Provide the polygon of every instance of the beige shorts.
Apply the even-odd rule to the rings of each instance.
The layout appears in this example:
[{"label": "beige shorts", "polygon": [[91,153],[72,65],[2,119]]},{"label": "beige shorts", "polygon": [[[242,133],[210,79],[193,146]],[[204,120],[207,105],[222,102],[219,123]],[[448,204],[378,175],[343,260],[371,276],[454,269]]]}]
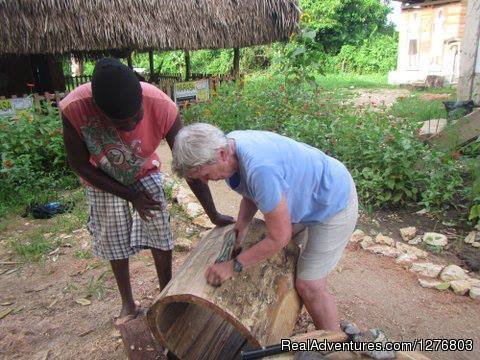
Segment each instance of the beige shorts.
[{"label": "beige shorts", "polygon": [[322,223],[312,224],[293,224],[293,240],[300,248],[300,253],[297,263],[296,277],[306,280],[317,280],[325,277],[329,272],[333,270],[339,261],[348,242],[354,230],[358,216],[358,202],[356,190],[353,180],[352,181],[350,199],[345,209],[334,215],[326,221]]}]

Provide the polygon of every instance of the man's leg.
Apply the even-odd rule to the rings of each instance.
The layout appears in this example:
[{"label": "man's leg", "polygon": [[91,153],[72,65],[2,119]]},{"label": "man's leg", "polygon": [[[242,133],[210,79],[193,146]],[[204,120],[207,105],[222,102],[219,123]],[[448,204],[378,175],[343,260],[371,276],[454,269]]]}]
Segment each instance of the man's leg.
[{"label": "man's leg", "polygon": [[137,315],[138,310],[133,298],[129,273],[129,260],[127,257],[126,259],[116,260],[111,260],[110,262],[117,284],[121,296],[122,302],[122,309],[120,315],[122,317],[129,315]]},{"label": "man's leg", "polygon": [[154,259],[157,274],[159,282],[160,290],[162,290],[168,283],[171,279],[172,275],[172,251],[170,250],[166,251],[154,248],[150,248]]},{"label": "man's leg", "polygon": [[339,330],[339,323],[336,305],[332,296],[328,291],[326,287],[326,278],[315,280],[305,280],[297,278],[295,283],[296,288],[304,303],[307,310],[311,316],[315,325],[318,329],[329,330],[336,331],[334,330]]}]

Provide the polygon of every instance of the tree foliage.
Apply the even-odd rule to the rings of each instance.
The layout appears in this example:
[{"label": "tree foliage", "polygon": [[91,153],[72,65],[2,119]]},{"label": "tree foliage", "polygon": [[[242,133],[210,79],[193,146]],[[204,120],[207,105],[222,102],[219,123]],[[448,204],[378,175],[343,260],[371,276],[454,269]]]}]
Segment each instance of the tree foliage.
[{"label": "tree foliage", "polygon": [[335,54],[339,52],[344,45],[359,45],[366,39],[378,32],[393,34],[393,27],[389,25],[387,17],[390,11],[389,6],[377,0],[301,0],[300,4],[304,13],[302,17],[302,25],[316,32],[316,41],[321,44],[326,52]]}]

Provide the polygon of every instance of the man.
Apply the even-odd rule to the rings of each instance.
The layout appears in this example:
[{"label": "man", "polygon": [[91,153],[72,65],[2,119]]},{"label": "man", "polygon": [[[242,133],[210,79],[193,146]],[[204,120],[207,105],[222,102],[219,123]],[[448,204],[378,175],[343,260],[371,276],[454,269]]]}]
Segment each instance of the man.
[{"label": "man", "polygon": [[258,209],[264,214],[267,231],[266,238],[242,252],[231,261],[210,265],[205,274],[208,283],[218,286],[234,274],[255,265],[274,254],[287,245],[294,234],[296,242],[301,244],[301,250],[297,264],[296,288],[317,328],[328,330],[337,330],[339,326],[336,306],[326,287],[326,276],[337,264],[354,229],[358,214],[358,204],[354,182],[343,164],[310,146],[270,132],[256,131],[234,131],[225,136],[222,131],[208,124],[195,124],[183,128],[177,136],[173,151],[173,166],[176,173],[183,177],[204,181],[226,179],[228,185],[243,196],[241,202],[237,220],[234,228],[237,232],[237,247],[241,246],[248,225]]},{"label": "man", "polygon": [[[85,185],[90,214],[88,226],[93,236],[93,254],[110,261],[122,301],[121,318],[137,316],[139,310],[133,299],[129,275],[129,257],[144,248],[151,248],[161,289],[168,283],[171,277],[171,266],[172,238],[160,171],[160,161],[155,151],[161,140],[165,137],[171,149],[182,123],[177,107],[163,92],[151,85],[139,82],[132,70],[113,58],[104,58],[97,62],[91,82],[78,87],[59,103],[63,120],[64,138],[69,163]],[[198,181],[190,181],[190,186],[214,224],[221,225],[233,222],[232,218],[221,215],[216,210],[208,187]],[[133,206],[134,212],[130,212],[129,202]]]}]

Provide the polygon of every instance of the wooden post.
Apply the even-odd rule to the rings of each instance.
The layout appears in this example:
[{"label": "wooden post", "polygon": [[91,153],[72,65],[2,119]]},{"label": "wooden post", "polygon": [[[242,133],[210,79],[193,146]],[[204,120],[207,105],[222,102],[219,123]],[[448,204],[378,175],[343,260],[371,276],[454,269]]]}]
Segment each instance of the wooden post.
[{"label": "wooden post", "polygon": [[150,49],[149,52],[149,81],[151,82],[154,76],[154,58],[153,49]]},{"label": "wooden post", "polygon": [[[480,0],[468,0],[464,37],[461,45],[460,56],[460,70],[457,94],[458,100],[468,100],[472,99],[473,95],[480,92],[480,64],[479,56],[480,48],[479,40],[480,42]],[[477,95],[477,102],[480,96],[480,95]]]},{"label": "wooden post", "polygon": [[187,81],[191,79],[191,66],[190,55],[188,50],[185,50],[184,53],[186,69],[185,76],[185,80],[187,80]]},{"label": "wooden post", "polygon": [[233,59],[233,65],[232,74],[235,78],[235,80],[238,80],[239,79],[240,69],[240,49],[238,48],[234,48]]},{"label": "wooden post", "polygon": [[127,57],[127,64],[129,68],[133,69],[132,58],[132,52],[130,51]]},{"label": "wooden post", "polygon": [[[274,256],[247,270],[234,276],[219,287],[213,287],[207,284],[204,275],[206,268],[215,261],[221,252],[224,236],[233,226],[212,229],[199,243],[177,272],[175,276],[164,289],[147,313],[147,318],[153,334],[163,345],[181,359],[199,360],[234,359],[238,357],[241,351],[277,343],[291,334],[301,308],[301,303],[294,285],[295,265],[299,249],[292,243]],[[262,240],[266,232],[265,223],[255,218],[249,226],[243,248],[248,248]]]}]

